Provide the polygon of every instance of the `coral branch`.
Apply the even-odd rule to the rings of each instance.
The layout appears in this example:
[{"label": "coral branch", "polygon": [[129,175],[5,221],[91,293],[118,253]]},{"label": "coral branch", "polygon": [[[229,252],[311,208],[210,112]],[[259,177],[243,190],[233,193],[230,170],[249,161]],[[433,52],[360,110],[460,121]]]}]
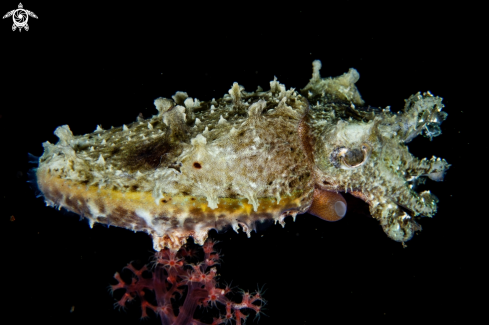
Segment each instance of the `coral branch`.
[{"label": "coral branch", "polygon": [[[118,272],[114,277],[119,283],[111,286],[112,292],[125,290],[115,306],[126,307],[126,303],[131,301],[138,297],[141,303],[143,319],[148,316],[148,309],[159,315],[163,325],[184,325],[188,324],[199,325],[207,324],[193,318],[198,306],[220,308],[226,312],[213,320],[212,325],[224,324],[233,319],[238,325],[242,325],[249,315],[243,313],[243,309],[249,309],[255,312],[258,317],[265,302],[259,291],[253,294],[242,292],[242,302],[236,303],[226,296],[232,293],[230,287],[220,288],[216,280],[217,272],[215,265],[219,264],[220,256],[214,249],[215,242],[208,240],[203,244],[204,259],[195,265],[189,261],[195,256],[195,252],[186,246],[177,251],[166,249],[156,253],[151,274],[146,266],[136,269],[131,263],[124,267],[134,275],[130,283],[124,281]],[[150,291],[154,292],[155,299],[149,298],[145,295]]]}]

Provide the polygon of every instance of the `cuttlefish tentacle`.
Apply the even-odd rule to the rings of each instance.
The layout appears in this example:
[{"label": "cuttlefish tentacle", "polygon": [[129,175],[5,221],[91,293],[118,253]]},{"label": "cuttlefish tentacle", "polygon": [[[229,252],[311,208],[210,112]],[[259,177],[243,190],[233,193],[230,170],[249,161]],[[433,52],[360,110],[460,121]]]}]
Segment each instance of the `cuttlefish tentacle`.
[{"label": "cuttlefish tentacle", "polygon": [[359,190],[350,190],[352,191],[348,191],[348,193],[355,197],[356,197],[366,202],[367,203],[369,203],[369,199],[368,198],[364,193]]},{"label": "cuttlefish tentacle", "polygon": [[348,191],[349,194],[361,199],[369,204],[369,209],[372,216],[379,221],[384,231],[391,238],[400,242],[405,242],[412,238],[415,232],[421,230],[421,226],[415,221],[414,217],[421,215],[421,216],[432,217],[436,212],[438,199],[428,191],[424,191],[420,193],[416,193],[411,190],[408,185],[395,188],[396,196],[387,195],[389,199],[384,202],[380,202],[374,203],[370,201],[368,193],[363,190],[356,190]]}]

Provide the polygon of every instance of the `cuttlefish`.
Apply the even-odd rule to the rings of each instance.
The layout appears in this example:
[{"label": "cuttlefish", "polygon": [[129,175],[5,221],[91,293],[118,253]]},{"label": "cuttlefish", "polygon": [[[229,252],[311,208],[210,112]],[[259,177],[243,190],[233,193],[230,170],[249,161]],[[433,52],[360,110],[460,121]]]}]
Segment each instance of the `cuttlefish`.
[{"label": "cuttlefish", "polygon": [[210,229],[222,229],[228,226],[237,231],[241,229],[249,235],[258,222],[271,219],[283,225],[285,216],[308,213],[328,221],[339,221],[347,212],[347,204],[341,193],[348,193],[367,202],[371,216],[379,221],[385,233],[395,241],[407,242],[420,227],[417,222],[418,218],[434,216],[437,208],[437,198],[428,191],[417,192],[415,187],[426,179],[441,181],[450,164],[439,158],[420,160],[409,153],[406,144],[419,134],[431,138],[441,133],[439,126],[446,117],[441,98],[426,93],[413,95],[407,99],[404,109],[398,113],[365,105],[355,85],[360,75],[354,68],[337,78],[320,78],[321,61],[313,61],[313,77],[300,92],[288,89],[275,78],[266,92],[260,86],[256,91],[247,92],[236,82],[224,97],[201,102],[180,91],[170,98],[159,98],[154,101],[158,113],[147,119],[138,118],[136,122],[105,130],[99,125],[93,133],[75,136],[66,124],[53,131],[59,139],[57,144],[43,143],[44,151],[36,171],[37,183],[47,205],[66,209],[87,218],[90,224],[101,223],[146,232],[152,236],[155,249],[179,249],[191,235],[197,243],[203,244]]}]

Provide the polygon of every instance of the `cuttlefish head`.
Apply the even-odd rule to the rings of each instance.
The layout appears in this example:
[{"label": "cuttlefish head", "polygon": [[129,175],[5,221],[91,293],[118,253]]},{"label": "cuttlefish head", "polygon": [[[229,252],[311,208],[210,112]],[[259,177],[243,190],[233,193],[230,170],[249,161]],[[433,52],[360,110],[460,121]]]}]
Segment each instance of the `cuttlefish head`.
[{"label": "cuttlefish head", "polygon": [[[387,110],[370,111],[361,118],[343,118],[339,113],[327,123],[311,121],[311,134],[315,140],[314,149],[315,187],[314,200],[309,212],[326,220],[334,221],[340,219],[346,211],[346,203],[340,192],[347,193],[360,198],[369,204],[370,215],[379,221],[386,234],[393,240],[404,242],[412,238],[414,232],[422,229],[415,220],[423,216],[432,217],[436,212],[438,199],[428,191],[416,192],[416,187],[428,178],[440,182],[449,166],[446,161],[436,158],[420,160],[409,153],[406,143],[424,130],[430,130],[420,116],[426,111],[440,112],[441,99],[434,97],[430,94],[422,96],[418,94],[408,99],[405,111],[401,114],[394,114]],[[447,115],[438,114],[438,125]],[[336,213],[336,219],[331,217],[333,209]],[[439,126],[432,122],[431,129]],[[351,111],[356,108],[352,104]],[[432,117],[431,121],[437,120]]]},{"label": "cuttlefish head", "polygon": [[440,125],[448,115],[443,111],[442,98],[434,96],[429,92],[412,95],[406,100],[404,110],[393,114],[389,108],[381,109],[366,107],[355,85],[360,76],[354,68],[336,78],[322,78],[319,72],[321,65],[321,61],[313,61],[313,76],[307,85],[301,91],[311,105],[299,129],[299,134],[309,161],[314,171],[314,198],[309,212],[326,220],[334,221],[341,219],[346,211],[346,204],[340,193],[349,193],[369,203],[370,214],[379,221],[384,231],[391,239],[401,242],[409,240],[420,227],[414,219],[423,216],[432,217],[436,212],[437,198],[428,191],[416,192],[416,187],[428,178],[435,181],[441,181],[450,165],[440,158],[424,159],[420,160],[409,153],[406,144],[420,134],[431,139],[441,134]]},{"label": "cuttlefish head", "polygon": [[[369,161],[374,145],[372,144],[378,144],[376,133],[371,130],[375,127],[373,121],[365,125],[349,124],[341,119],[336,126],[331,128],[322,134],[317,134],[317,132],[311,132],[311,136],[315,139],[314,157],[315,181],[314,198],[311,206],[308,212],[327,221],[337,221],[341,219],[346,215],[347,207],[346,199],[339,192],[353,192],[353,186],[355,186],[355,196],[361,196],[359,183],[357,186],[354,178],[348,179],[347,175],[355,173],[357,170],[365,168]],[[345,179],[341,182],[340,178],[343,173]],[[350,184],[350,188],[344,187],[346,183]],[[311,125],[315,125],[312,121]]]}]

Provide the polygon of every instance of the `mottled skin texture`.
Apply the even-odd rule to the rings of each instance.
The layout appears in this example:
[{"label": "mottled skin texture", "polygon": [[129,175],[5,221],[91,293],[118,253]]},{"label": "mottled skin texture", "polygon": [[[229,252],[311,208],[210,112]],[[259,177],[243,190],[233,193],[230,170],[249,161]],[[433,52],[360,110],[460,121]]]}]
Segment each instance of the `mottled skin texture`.
[{"label": "mottled skin texture", "polygon": [[223,98],[204,102],[189,98],[186,93],[177,92],[171,99],[161,98],[154,101],[159,113],[149,119],[107,130],[98,127],[94,133],[74,137],[68,126],[61,126],[54,131],[60,140],[56,145],[46,142],[37,173],[39,187],[48,205],[63,207],[90,219],[91,223],[98,222],[147,232],[153,236],[155,249],[159,250],[166,246],[177,250],[191,235],[199,243],[203,242],[211,228],[221,229],[229,224],[236,230],[240,227],[249,234],[257,222],[270,218],[283,224],[284,216],[305,213],[312,205],[316,215],[327,220],[337,220],[331,208],[341,197],[339,192],[348,192],[368,202],[372,216],[379,220],[384,230],[392,239],[403,242],[411,238],[415,230],[420,229],[414,219],[418,216],[432,216],[436,211],[436,198],[428,192],[417,193],[412,189],[424,176],[440,181],[449,165],[443,160],[418,160],[409,153],[405,143],[424,131],[430,137],[440,134],[438,126],[445,117],[440,99],[429,94],[411,96],[402,115],[365,107],[354,84],[360,76],[352,69],[341,77],[323,79],[319,76],[320,62],[315,60],[313,78],[300,94],[293,89],[288,90],[275,80],[271,82],[269,91],[246,92],[236,82]]},{"label": "mottled skin texture", "polygon": [[439,125],[447,116],[442,110],[441,98],[434,97],[429,93],[413,95],[408,99],[403,112],[395,114],[386,109],[382,110],[362,107],[363,103],[357,92],[348,85],[348,81],[355,81],[359,78],[355,70],[337,78],[342,79],[344,96],[348,98],[349,102],[337,103],[334,99],[342,96],[326,92],[331,81],[319,77],[320,62],[316,61],[313,77],[304,90],[309,92],[309,101],[318,103],[310,108],[310,124],[315,142],[316,184],[325,190],[348,192],[369,203],[371,215],[379,221],[388,236],[397,241],[403,242],[412,238],[414,231],[422,229],[415,221],[416,216],[433,216],[436,212],[437,198],[428,191],[418,193],[414,190],[417,184],[424,181],[426,177],[440,182],[449,166],[446,161],[434,157],[430,160],[419,160],[410,154],[405,144],[422,132],[428,137],[440,135]]}]

